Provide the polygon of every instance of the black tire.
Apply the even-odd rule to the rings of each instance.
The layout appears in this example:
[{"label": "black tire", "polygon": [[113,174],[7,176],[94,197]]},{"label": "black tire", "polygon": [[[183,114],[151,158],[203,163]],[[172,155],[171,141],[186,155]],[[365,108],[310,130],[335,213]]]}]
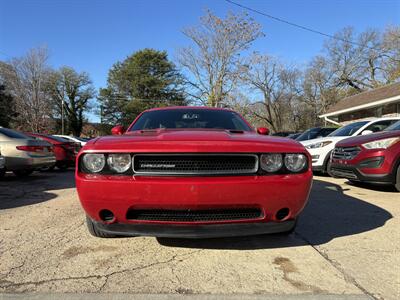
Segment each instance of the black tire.
[{"label": "black tire", "polygon": [[13,171],[13,172],[17,177],[21,177],[22,178],[27,177],[33,173],[33,170],[16,170],[18,171]]},{"label": "black tire", "polygon": [[0,179],[4,177],[6,172],[5,168],[1,169],[0,170]]},{"label": "black tire", "polygon": [[55,165],[52,166],[48,167],[45,167],[40,170],[46,172],[49,171],[53,171],[55,169]]},{"label": "black tire", "polygon": [[397,168],[396,177],[395,188],[398,189],[396,190],[400,192],[400,163],[398,167]]},{"label": "black tire", "polygon": [[98,229],[92,219],[89,218],[91,217],[86,216],[86,222],[88,229],[89,233],[93,236],[103,238],[111,238],[116,237],[115,235],[100,231]]},{"label": "black tire", "polygon": [[57,167],[59,170],[64,171],[68,169],[68,165],[66,164],[58,164]]}]

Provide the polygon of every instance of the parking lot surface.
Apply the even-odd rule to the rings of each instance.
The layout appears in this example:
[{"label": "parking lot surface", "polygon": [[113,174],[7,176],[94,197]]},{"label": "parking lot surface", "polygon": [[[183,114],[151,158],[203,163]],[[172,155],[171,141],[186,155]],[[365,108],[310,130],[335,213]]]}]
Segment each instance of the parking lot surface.
[{"label": "parking lot surface", "polygon": [[143,237],[132,238],[100,239],[90,236],[84,222],[84,213],[80,206],[74,186],[73,171],[61,172],[37,173],[23,180],[10,175],[0,181],[0,292],[5,294],[22,293],[110,293],[155,294],[208,294],[211,300],[214,295],[248,294],[259,295],[297,295],[302,299],[316,299],[320,296],[355,299],[400,299],[400,294],[400,194],[388,187],[354,186],[345,180],[315,176],[310,200],[300,220],[295,233],[289,236],[269,235],[241,238],[189,240]]}]

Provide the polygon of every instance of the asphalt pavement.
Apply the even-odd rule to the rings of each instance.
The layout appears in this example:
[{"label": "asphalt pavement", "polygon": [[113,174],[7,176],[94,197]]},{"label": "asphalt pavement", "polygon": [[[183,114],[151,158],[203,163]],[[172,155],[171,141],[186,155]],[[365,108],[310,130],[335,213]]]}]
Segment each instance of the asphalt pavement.
[{"label": "asphalt pavement", "polygon": [[289,236],[267,235],[253,237],[195,240],[173,239],[145,237],[109,239],[101,239],[90,236],[84,223],[84,213],[79,203],[74,185],[73,171],[37,173],[23,180],[8,174],[0,183],[0,300],[19,299],[116,299],[256,299],[400,299],[400,226],[399,221],[400,205],[400,193],[389,187],[375,187],[367,185],[353,185],[345,180],[316,176],[309,202],[294,233]]}]

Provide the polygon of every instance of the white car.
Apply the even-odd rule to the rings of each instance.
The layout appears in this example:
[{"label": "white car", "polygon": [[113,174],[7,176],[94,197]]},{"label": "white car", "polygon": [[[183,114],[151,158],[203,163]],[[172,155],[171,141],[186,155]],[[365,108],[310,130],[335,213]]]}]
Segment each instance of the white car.
[{"label": "white car", "polygon": [[312,157],[312,167],[313,171],[327,172],[327,170],[331,152],[335,147],[336,143],[344,139],[354,136],[368,134],[381,131],[392,124],[400,120],[400,117],[392,117],[388,118],[379,118],[368,121],[360,121],[349,124],[339,128],[327,136],[320,138],[304,141],[301,142],[309,152]]},{"label": "white car", "polygon": [[85,144],[86,144],[88,140],[86,139],[74,136],[62,135],[54,135],[54,136],[63,138],[67,140],[75,142],[80,144],[82,148]]}]

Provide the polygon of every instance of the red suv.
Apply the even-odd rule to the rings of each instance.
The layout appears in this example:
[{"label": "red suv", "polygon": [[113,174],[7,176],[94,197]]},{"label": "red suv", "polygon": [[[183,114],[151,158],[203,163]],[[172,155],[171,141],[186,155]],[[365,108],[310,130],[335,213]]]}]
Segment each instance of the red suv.
[{"label": "red suv", "polygon": [[26,135],[42,140],[46,141],[52,144],[54,148],[54,153],[56,157],[56,162],[55,166],[60,170],[64,170],[75,165],[76,154],[80,151],[80,145],[77,143],[69,141],[63,138],[44,134],[40,134],[26,133]]},{"label": "red suv", "polygon": [[393,184],[400,192],[400,120],[385,129],[384,131],[378,133],[367,135],[363,135],[346,139],[337,143],[331,157],[331,161],[330,174],[335,177],[346,178],[350,180],[386,184]]}]

